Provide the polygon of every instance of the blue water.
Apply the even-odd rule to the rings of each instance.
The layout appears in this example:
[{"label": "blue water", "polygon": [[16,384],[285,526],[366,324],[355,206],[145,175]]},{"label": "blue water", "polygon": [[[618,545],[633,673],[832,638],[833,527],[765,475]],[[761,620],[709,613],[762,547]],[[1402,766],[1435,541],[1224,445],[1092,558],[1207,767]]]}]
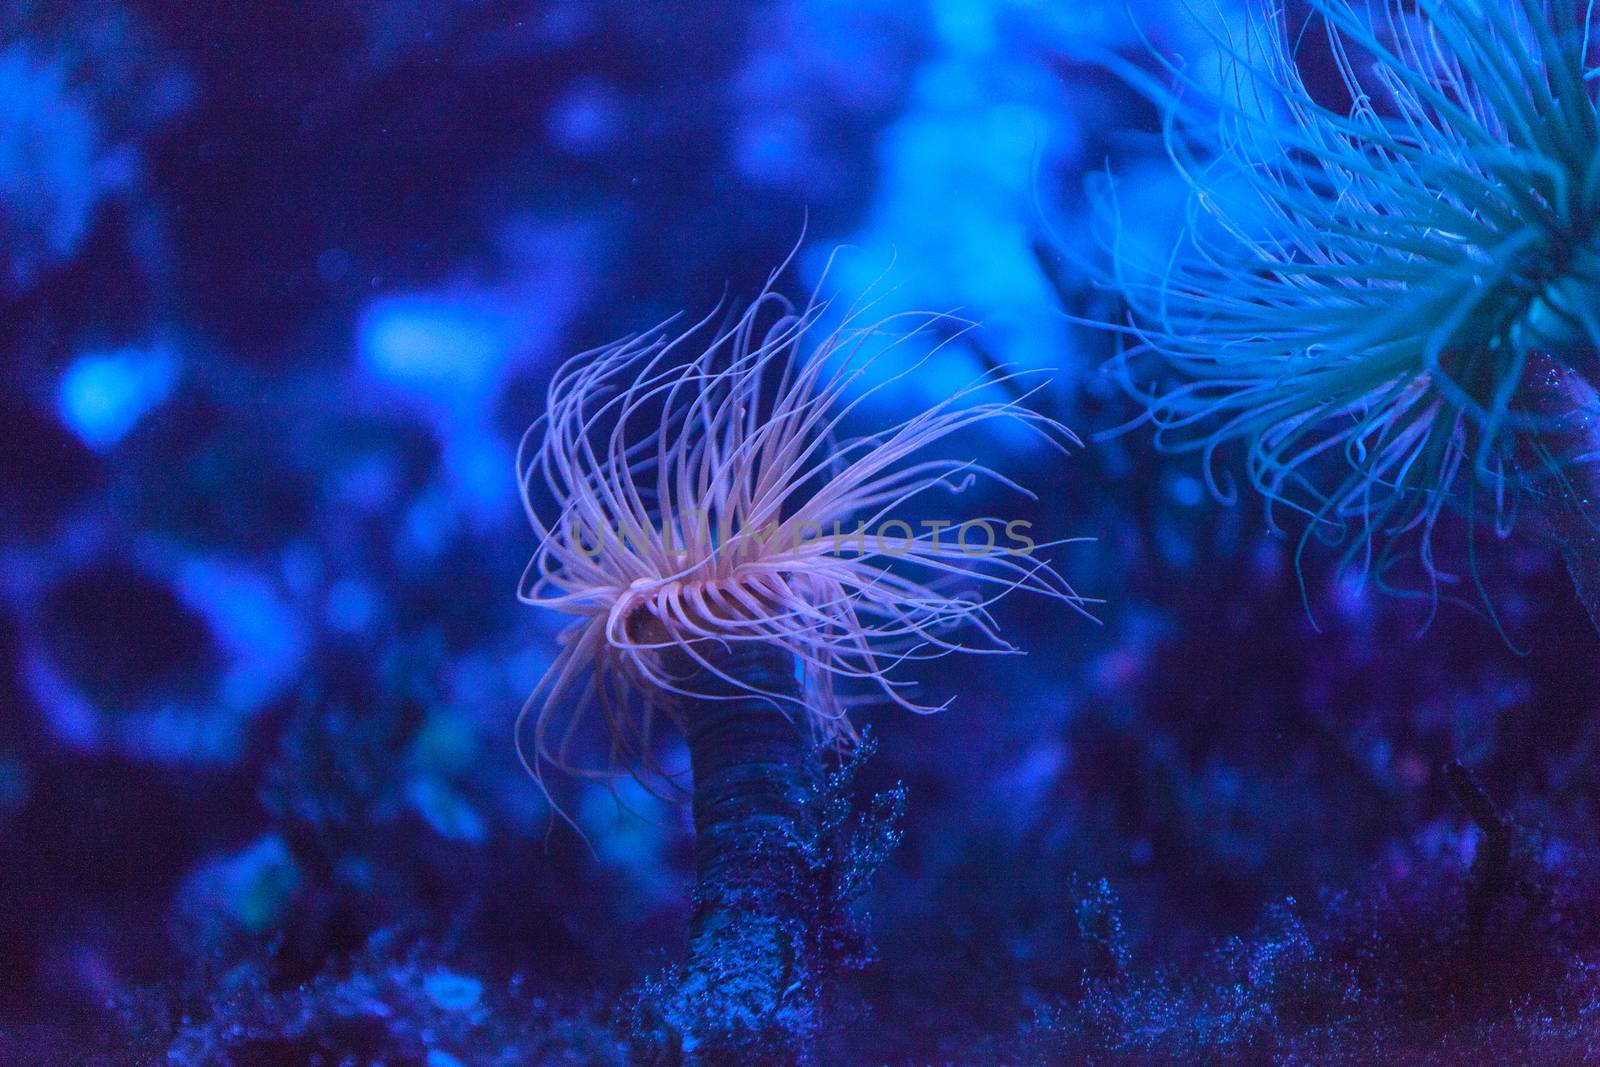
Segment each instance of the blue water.
[{"label": "blue water", "polygon": [[[518,578],[537,545],[518,498],[515,451],[563,360],[685,312],[690,321],[751,296],[792,251],[784,292],[836,298],[831,317],[869,291],[874,315],[950,311],[978,326],[888,353],[841,398],[862,431],[910,417],[998,363],[1050,374],[1031,402],[1085,439],[1064,456],[1014,428],[962,437],[955,452],[1017,475],[1037,499],[975,487],[961,512],[1028,519],[1043,538],[1093,538],[1049,553],[1099,622],[1019,594],[996,607],[997,623],[1026,656],[964,657],[906,668],[939,715],[864,707],[879,744],[858,791],[909,790],[903,837],[864,895],[877,962],[846,980],[851,1013],[825,1063],[1068,1063],[1090,1046],[1121,1062],[1324,1062],[1371,1039],[1339,1021],[1380,1019],[1395,1032],[1440,1013],[1438,976],[1488,970],[1459,1000],[1464,1018],[1504,1020],[1522,996],[1557,1020],[1519,1030],[1549,1063],[1600,1062],[1593,989],[1600,937],[1571,925],[1593,887],[1597,646],[1556,551],[1534,538],[1481,546],[1502,635],[1470,590],[1438,609],[1345,578],[1333,553],[1301,563],[1254,498],[1218,502],[1193,456],[1159,454],[1106,364],[1120,341],[1073,320],[1122,321],[1108,274],[1107,180],[1115,175],[1123,248],[1159,261],[1184,225],[1185,187],[1160,138],[1161,112],[1119,65],[1162,78],[1154,53],[1209,71],[1242,2],[985,0],[587,0],[195,5],[136,0],[0,1],[0,1063],[447,1064],[623,1063],[626,992],[681,953],[693,851],[688,808],[631,780],[530,779],[513,744],[517,713],[555,654],[562,618],[517,603]],[[1461,759],[1498,804],[1543,834],[1515,846],[1551,882],[1496,897],[1477,827],[1440,769]],[[1513,911],[1509,944],[1459,934],[1479,899]],[[1313,85],[1339,88],[1314,31]],[[606,761],[604,733],[574,738],[585,762]],[[683,742],[665,727],[657,756],[682,768]]]}]

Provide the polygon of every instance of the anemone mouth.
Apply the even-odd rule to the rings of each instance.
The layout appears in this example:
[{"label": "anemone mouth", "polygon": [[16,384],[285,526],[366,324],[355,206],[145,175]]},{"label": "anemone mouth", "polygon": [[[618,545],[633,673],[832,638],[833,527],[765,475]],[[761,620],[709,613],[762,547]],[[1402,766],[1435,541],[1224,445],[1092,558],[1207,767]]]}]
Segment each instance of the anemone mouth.
[{"label": "anemone mouth", "polygon": [[1518,348],[1554,356],[1589,374],[1596,370],[1596,352],[1600,345],[1600,311],[1595,306],[1600,297],[1600,241],[1590,236],[1572,253],[1548,265],[1546,274],[1531,283],[1533,293],[1508,332],[1510,342]]},{"label": "anemone mouth", "polygon": [[[623,608],[617,644],[642,649],[661,649],[685,644],[746,639],[750,636],[752,626],[781,608],[770,595],[758,588],[740,588],[738,597],[723,597],[724,593],[740,583],[737,578],[710,577],[661,583],[641,582],[635,592],[648,595]],[[683,605],[678,619],[670,618],[657,597]],[[722,610],[714,613],[701,606],[717,602]]]}]

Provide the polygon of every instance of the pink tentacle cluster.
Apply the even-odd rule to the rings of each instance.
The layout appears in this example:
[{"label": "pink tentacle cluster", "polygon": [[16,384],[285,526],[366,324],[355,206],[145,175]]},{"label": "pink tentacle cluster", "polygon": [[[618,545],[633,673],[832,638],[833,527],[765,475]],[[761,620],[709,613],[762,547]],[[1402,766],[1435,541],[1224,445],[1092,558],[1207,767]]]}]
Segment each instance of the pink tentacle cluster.
[{"label": "pink tentacle cluster", "polygon": [[[824,332],[827,303],[815,296],[801,309],[774,292],[775,272],[762,292],[729,326],[715,326],[711,316],[675,334],[672,321],[569,360],[549,386],[547,412],[524,437],[517,464],[525,508],[540,543],[518,590],[523,602],[572,615],[556,658],[523,711],[533,721],[531,770],[547,762],[572,771],[567,754],[582,718],[597,708],[611,737],[613,765],[649,766],[653,716],[706,696],[667,667],[663,651],[676,648],[701,670],[751,692],[749,682],[724,675],[708,652],[716,642],[771,641],[792,653],[805,680],[803,714],[822,743],[848,743],[856,735],[846,713],[867,694],[922,714],[940,709],[912,698],[910,681],[890,676],[900,663],[959,652],[1012,653],[989,610],[1002,595],[1027,589],[1086,612],[1087,603],[1038,552],[1067,541],[971,552],[937,528],[920,532],[890,518],[936,489],[957,494],[981,478],[1032,496],[987,464],[930,455],[931,446],[992,418],[1015,419],[1061,450],[1078,440],[1064,427],[1026,405],[1042,383],[1028,385],[1022,372],[996,367],[947,398],[879,432],[845,439],[840,428],[873,393],[926,364],[970,325],[945,315],[915,314],[868,320],[871,305],[859,302]],[[933,342],[909,368],[869,385],[861,379],[885,352],[918,340]],[[873,533],[882,523],[897,529],[889,538]]]}]

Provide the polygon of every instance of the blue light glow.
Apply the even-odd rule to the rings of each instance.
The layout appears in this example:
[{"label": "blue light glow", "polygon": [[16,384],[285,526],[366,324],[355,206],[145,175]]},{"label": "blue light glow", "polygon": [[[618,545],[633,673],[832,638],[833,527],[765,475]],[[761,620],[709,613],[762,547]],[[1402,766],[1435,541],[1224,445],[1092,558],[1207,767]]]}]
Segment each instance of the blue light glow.
[{"label": "blue light glow", "polygon": [[71,256],[87,235],[97,203],[111,175],[99,158],[100,134],[94,114],[69,88],[66,64],[37,56],[26,44],[14,44],[0,52],[0,196],[0,253],[12,282],[30,282],[42,267]]},{"label": "blue light glow", "polygon": [[92,449],[105,451],[120,442],[148,412],[160,405],[170,394],[176,378],[176,360],[164,349],[129,348],[106,353],[85,354],[74,361],[62,378],[58,390],[58,406],[62,421]]},{"label": "blue light glow", "polygon": [[229,660],[221,681],[220,696],[228,706],[242,712],[253,711],[272,698],[292,679],[303,657],[306,637],[303,625],[268,581],[247,568],[219,559],[194,559],[181,566],[175,583],[186,604],[206,618]]},{"label": "blue light glow", "polygon": [[440,971],[428,977],[423,984],[429,997],[438,1007],[452,1011],[470,1010],[480,1002],[483,990],[482,982],[475,978],[447,971]]},{"label": "blue light glow", "polygon": [[382,298],[367,308],[358,328],[358,346],[363,362],[381,377],[398,386],[427,395],[448,394],[473,396],[490,382],[509,353],[511,338],[507,323],[500,314],[466,300],[428,294],[415,294]]}]

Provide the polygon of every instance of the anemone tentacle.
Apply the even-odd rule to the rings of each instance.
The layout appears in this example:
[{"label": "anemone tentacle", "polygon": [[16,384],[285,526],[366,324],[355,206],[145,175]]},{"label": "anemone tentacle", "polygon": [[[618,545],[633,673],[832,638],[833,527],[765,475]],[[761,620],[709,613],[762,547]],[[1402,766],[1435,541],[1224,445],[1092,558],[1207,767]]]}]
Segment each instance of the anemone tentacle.
[{"label": "anemone tentacle", "polygon": [[[1051,597],[1086,613],[1088,603],[1039,552],[1067,540],[983,553],[954,551],[949,532],[895,528],[886,544],[880,525],[932,492],[960,493],[979,479],[1032,496],[997,469],[975,461],[940,458],[928,450],[958,433],[997,418],[1013,419],[1061,450],[1077,440],[1066,428],[1026,406],[1040,383],[1005,367],[993,368],[947,398],[874,434],[842,439],[843,426],[873,394],[924,365],[971,325],[946,314],[898,315],[872,321],[872,302],[863,299],[827,329],[828,302],[816,296],[797,307],[775,292],[776,270],[761,293],[729,324],[718,325],[716,312],[678,332],[678,319],[573,358],[557,372],[548,389],[546,412],[525,435],[517,460],[524,506],[540,543],[518,590],[523,602],[572,615],[557,656],[523,712],[533,722],[530,766],[568,766],[568,746],[582,716],[597,708],[610,733],[615,764],[648,767],[652,717],[701,699],[694,675],[750,692],[752,685],[721,671],[711,650],[748,642],[777,644],[795,658],[805,684],[796,691],[762,692],[802,719],[819,743],[848,743],[855,735],[847,710],[867,693],[914,712],[930,712],[891,671],[901,663],[959,652],[1011,653],[989,610],[999,598],[1018,588]],[[862,380],[885,350],[928,341],[928,353],[885,381]],[[957,627],[977,638],[959,641]]]},{"label": "anemone tentacle", "polygon": [[1157,270],[1116,269],[1130,310],[1119,373],[1149,414],[1159,447],[1199,453],[1214,494],[1232,495],[1219,458],[1228,447],[1242,447],[1248,481],[1266,500],[1270,524],[1281,506],[1306,517],[1301,549],[1313,538],[1344,546],[1345,560],[1380,569],[1409,545],[1435,580],[1432,537],[1444,513],[1489,510],[1502,528],[1510,524],[1517,496],[1555,493],[1560,470],[1515,460],[1552,423],[1528,398],[1529,359],[1538,354],[1590,377],[1600,366],[1600,86],[1591,69],[1593,10],[1588,0],[1309,0],[1351,103],[1347,111],[1319,101],[1303,80],[1295,52],[1302,37],[1279,6],[1262,3],[1242,37],[1219,36],[1225,92],[1206,91],[1193,73],[1171,64],[1177,86],[1167,125],[1168,152],[1190,186],[1191,214],[1181,244]]}]

